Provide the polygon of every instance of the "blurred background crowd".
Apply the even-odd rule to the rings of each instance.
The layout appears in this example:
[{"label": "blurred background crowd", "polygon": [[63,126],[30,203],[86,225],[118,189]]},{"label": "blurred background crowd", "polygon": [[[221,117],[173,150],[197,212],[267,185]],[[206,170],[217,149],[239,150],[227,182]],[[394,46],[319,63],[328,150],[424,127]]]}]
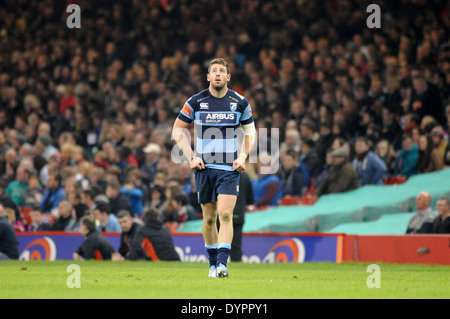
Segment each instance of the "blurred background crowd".
[{"label": "blurred background crowd", "polygon": [[[273,2],[250,0],[211,1],[167,0],[76,1],[36,0],[4,0],[0,5],[0,177],[3,204],[13,202],[21,212],[27,207],[40,206],[51,222],[61,217],[60,201],[71,207],[71,219],[78,220],[99,198],[108,201],[112,211],[127,208],[139,217],[146,206],[159,208],[163,221],[179,222],[201,217],[189,164],[174,164],[170,157],[173,146],[171,132],[173,123],[181,107],[190,96],[207,87],[206,74],[209,60],[223,56],[230,64],[232,77],[229,87],[247,98],[251,103],[257,128],[278,128],[280,149],[281,168],[277,174],[284,189],[283,195],[303,195],[312,187],[318,187],[334,157],[343,157],[358,172],[358,162],[371,151],[386,165],[380,181],[442,169],[450,165],[450,148],[447,143],[450,121],[450,45],[449,41],[450,7],[447,1],[405,0],[376,2],[381,7],[381,29],[369,29],[366,24],[368,1],[304,1],[286,0]],[[67,7],[72,2],[81,7],[81,29],[66,27]],[[354,147],[360,139],[369,147],[359,151]],[[249,168],[251,179],[258,179],[258,168]],[[368,182],[358,175],[358,187]],[[31,227],[24,220],[24,226],[17,225],[17,230]],[[16,225],[23,217],[16,211]],[[346,145],[346,152],[333,152]]]}]

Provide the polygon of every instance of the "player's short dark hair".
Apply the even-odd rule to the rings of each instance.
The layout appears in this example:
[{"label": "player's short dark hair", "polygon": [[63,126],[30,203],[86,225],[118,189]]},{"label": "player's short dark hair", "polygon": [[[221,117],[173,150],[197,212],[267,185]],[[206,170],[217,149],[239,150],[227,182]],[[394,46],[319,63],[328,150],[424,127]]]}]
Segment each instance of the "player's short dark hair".
[{"label": "player's short dark hair", "polygon": [[230,74],[230,68],[228,62],[222,58],[216,58],[212,60],[211,61],[208,67],[208,74],[210,71],[211,67],[213,64],[217,64],[225,66],[227,70],[227,73]]}]

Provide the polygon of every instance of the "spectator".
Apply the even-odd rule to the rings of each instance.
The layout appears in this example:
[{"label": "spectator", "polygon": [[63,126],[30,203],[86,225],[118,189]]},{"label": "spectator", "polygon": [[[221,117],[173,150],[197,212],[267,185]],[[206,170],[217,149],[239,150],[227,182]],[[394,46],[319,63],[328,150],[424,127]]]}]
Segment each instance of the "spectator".
[{"label": "spectator", "polygon": [[396,119],[396,115],[391,108],[386,106],[382,110],[382,124],[381,139],[385,139],[389,141],[395,151],[401,148],[401,142],[400,138],[402,135],[402,129]]},{"label": "spectator", "polygon": [[430,232],[431,233],[450,233],[450,201],[447,197],[442,197],[437,200],[436,207],[438,212],[438,216],[434,219]]},{"label": "spectator", "polygon": [[145,162],[141,165],[140,169],[143,174],[143,180],[148,184],[152,183],[157,172],[158,163],[161,152],[161,149],[159,145],[155,143],[150,143],[144,148],[145,158]]},{"label": "spectator", "polygon": [[304,181],[304,185],[309,188],[311,179],[315,179],[320,172],[323,164],[319,157],[315,148],[315,142],[310,139],[305,139],[307,140],[302,140],[301,147],[300,160],[300,164],[301,168],[304,165],[307,171],[306,173],[303,169]]},{"label": "spectator", "polygon": [[277,205],[277,201],[282,198],[283,194],[282,184],[281,181],[271,166],[274,164],[273,159],[270,154],[266,153],[261,153],[259,157],[258,168],[258,177],[252,180],[252,185],[254,193],[254,199],[256,207],[267,206],[273,206]]},{"label": "spectator", "polygon": [[387,174],[387,168],[384,162],[374,153],[370,150],[367,138],[363,137],[359,137],[356,141],[355,145],[355,149],[356,155],[352,162],[353,167],[356,172],[358,176],[359,185],[362,186],[371,184],[374,185],[383,185],[383,179]]},{"label": "spectator", "polygon": [[73,254],[74,260],[88,260],[92,259],[99,260],[110,260],[115,250],[111,243],[97,231],[95,227],[95,222],[88,216],[84,216],[80,221],[80,230],[81,234],[86,238],[81,245]]},{"label": "spectator", "polygon": [[348,151],[344,148],[338,148],[332,152],[333,162],[328,174],[322,182],[318,186],[315,190],[315,195],[320,196],[327,194],[339,193],[355,189],[359,187],[358,182],[358,177],[355,171],[352,166],[348,161],[349,156]]},{"label": "spectator", "polygon": [[[158,210],[151,208],[147,208],[144,212],[144,219],[145,225],[138,230],[132,244],[131,250],[126,254],[125,259],[130,260],[143,260],[156,261],[160,260],[167,261],[180,261],[180,257],[176,251],[170,231],[160,220]],[[115,256],[115,260],[124,260],[117,253]]]},{"label": "spectator", "polygon": [[[117,218],[120,226],[122,230],[120,239],[120,243],[119,247],[118,252],[124,258],[130,250],[134,239],[136,234],[142,226],[141,224],[134,220],[129,211],[122,210],[118,212]],[[114,255],[113,258],[114,261]]]},{"label": "spectator", "polygon": [[417,213],[412,216],[408,224],[406,232],[407,234],[426,233],[430,231],[432,224],[436,216],[431,209],[430,205],[431,201],[431,195],[427,192],[420,192],[416,198],[416,205]]},{"label": "spectator", "polygon": [[48,181],[48,187],[44,193],[44,195],[40,205],[43,209],[45,213],[49,213],[53,210],[57,208],[59,203],[65,196],[65,190],[61,187],[62,179],[61,175],[57,174],[58,175],[50,175]]},{"label": "spectator", "polygon": [[407,134],[402,136],[402,148],[399,153],[396,159],[395,163],[395,167],[394,174],[397,175],[401,175],[409,177],[418,173],[418,145],[413,142],[411,135]]},{"label": "spectator", "polygon": [[39,206],[33,206],[30,212],[31,221],[32,221],[31,225],[28,225],[28,230],[36,232],[37,231],[48,231],[52,230],[52,226],[50,222],[43,216],[43,209]]},{"label": "spectator", "polygon": [[412,76],[413,91],[412,92],[410,106],[409,105],[410,110],[417,113],[420,121],[426,116],[429,115],[437,119],[443,119],[443,112],[439,91],[436,86],[426,80],[420,70],[417,75]]},{"label": "spectator", "polygon": [[419,147],[418,164],[417,162],[418,169],[418,173],[425,173],[437,171],[443,169],[444,167],[443,159],[440,154],[438,149],[436,148],[431,136],[427,135],[422,135],[419,140]]},{"label": "spectator", "polygon": [[6,189],[6,193],[13,201],[17,206],[20,206],[21,204],[23,194],[27,191],[28,187],[28,181],[31,172],[25,167],[20,165],[17,169],[16,178],[16,180],[10,183],[9,184]]},{"label": "spectator", "polygon": [[97,201],[96,206],[94,210],[95,217],[98,222],[96,229],[100,232],[121,232],[122,230],[116,216],[110,212],[110,208],[108,203],[101,201]]},{"label": "spectator", "polygon": [[299,165],[299,160],[298,155],[294,149],[288,149],[283,157],[282,164],[278,170],[277,174],[281,181],[282,185],[283,192],[283,196],[288,195],[292,195],[301,197],[303,193],[304,189],[304,185],[303,174],[301,169]]},{"label": "spectator", "polygon": [[57,231],[67,231],[69,225],[72,221],[72,212],[73,206],[68,200],[64,199],[58,203],[58,212],[52,226],[52,230]]},{"label": "spectator", "polygon": [[6,214],[4,207],[0,204],[0,260],[19,259],[19,243],[15,232]]},{"label": "spectator", "polygon": [[38,176],[34,174],[33,174],[29,177],[28,181],[28,185],[27,189],[22,195],[20,207],[32,207],[40,204],[43,198],[43,194]]},{"label": "spectator", "polygon": [[317,188],[320,183],[325,179],[328,174],[333,162],[333,155],[332,157],[333,149],[331,148],[329,148],[326,153],[326,156],[325,163],[321,172],[315,180],[313,185],[314,189]]},{"label": "spectator", "polygon": [[158,209],[159,211],[161,207],[165,202],[166,201],[165,194],[165,189],[163,186],[159,185],[155,185],[151,188],[150,193],[150,201],[148,207],[152,207]]},{"label": "spectator", "polygon": [[13,229],[17,232],[24,232],[26,231],[26,227],[23,221],[21,220],[17,220],[16,217],[14,209],[10,208],[5,208],[5,211],[8,217],[10,223],[13,227]]},{"label": "spectator", "polygon": [[430,133],[434,146],[438,149],[440,157],[444,160],[446,150],[448,146],[448,141],[444,139],[444,131],[442,127],[443,126],[438,125],[433,128]]},{"label": "spectator", "polygon": [[57,153],[58,149],[54,146],[52,144],[52,138],[47,134],[43,134],[38,136],[34,145],[34,151],[36,155],[41,155],[45,160],[49,161],[51,157]]},{"label": "spectator", "polygon": [[385,164],[387,168],[387,174],[391,176],[394,172],[395,166],[395,155],[394,151],[389,142],[389,141],[382,139],[376,145],[375,151],[376,155],[378,155]]},{"label": "spectator", "polygon": [[198,219],[197,214],[193,207],[189,204],[187,196],[183,193],[175,195],[171,200],[171,205],[174,210],[169,213],[168,211],[164,211],[161,217],[162,222],[185,222],[185,221]]},{"label": "spectator", "polygon": [[121,186],[119,182],[115,181],[108,183],[107,187],[106,188],[106,196],[108,197],[110,206],[110,213],[114,215],[115,215],[121,210],[127,210],[131,212],[133,211],[130,202],[126,196],[124,195],[126,194],[121,193]]},{"label": "spectator", "polygon": [[125,195],[127,197],[130,204],[132,208],[132,212],[134,213],[136,217],[140,217],[142,216],[143,206],[143,194],[141,189],[137,187],[135,183],[131,178],[127,178],[121,188],[121,193]]}]

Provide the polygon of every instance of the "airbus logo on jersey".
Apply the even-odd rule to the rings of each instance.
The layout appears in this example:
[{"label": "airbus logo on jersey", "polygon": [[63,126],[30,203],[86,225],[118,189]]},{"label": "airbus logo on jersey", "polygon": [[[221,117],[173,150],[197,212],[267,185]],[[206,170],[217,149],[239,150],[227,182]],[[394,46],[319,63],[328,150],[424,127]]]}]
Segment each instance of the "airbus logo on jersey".
[{"label": "airbus logo on jersey", "polygon": [[206,113],[206,112],[200,115],[200,117],[202,123],[207,124],[236,124],[236,114],[234,113],[218,113],[220,112],[214,113]]},{"label": "airbus logo on jersey", "polygon": [[235,114],[231,113],[210,113],[206,115],[206,120],[234,120],[235,118]]}]

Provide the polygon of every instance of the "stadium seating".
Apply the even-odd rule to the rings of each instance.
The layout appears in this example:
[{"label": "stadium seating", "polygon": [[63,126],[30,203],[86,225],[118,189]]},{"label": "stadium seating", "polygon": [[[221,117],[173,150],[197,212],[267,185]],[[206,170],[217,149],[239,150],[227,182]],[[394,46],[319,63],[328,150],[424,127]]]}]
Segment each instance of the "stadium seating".
[{"label": "stadium seating", "polygon": [[[295,205],[271,207],[263,211],[259,210],[247,215],[243,230],[245,232],[340,232],[344,228],[337,228],[340,224],[353,232],[357,232],[357,228],[361,227],[361,232],[376,234],[383,234],[404,233],[408,218],[415,209],[415,198],[420,191],[428,191],[432,197],[431,207],[434,207],[438,196],[450,196],[450,168],[438,172],[416,175],[409,178],[405,183],[396,185],[385,185],[365,186],[353,191],[337,194],[332,194],[321,196],[314,205]],[[201,232],[201,221],[191,221],[179,226],[178,232]],[[390,215],[394,219],[389,219]]]}]

